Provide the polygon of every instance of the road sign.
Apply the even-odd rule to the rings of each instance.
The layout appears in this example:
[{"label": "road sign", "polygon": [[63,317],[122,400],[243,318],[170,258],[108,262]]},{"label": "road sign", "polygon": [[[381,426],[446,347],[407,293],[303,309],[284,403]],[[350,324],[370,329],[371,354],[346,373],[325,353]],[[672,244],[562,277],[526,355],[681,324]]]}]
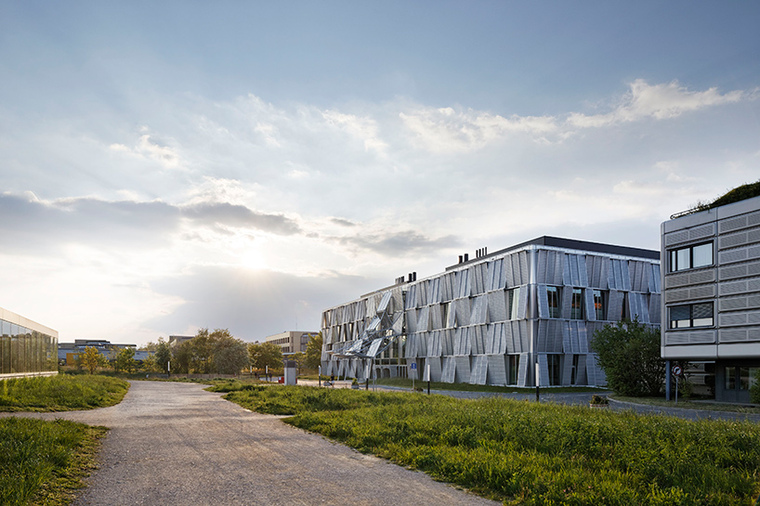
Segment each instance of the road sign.
[{"label": "road sign", "polygon": [[676,376],[680,376],[682,372],[682,368],[679,366],[677,365],[672,367],[672,373]]},{"label": "road sign", "polygon": [[417,364],[413,362],[412,362],[410,366],[410,367],[412,370],[416,370],[417,368]]}]

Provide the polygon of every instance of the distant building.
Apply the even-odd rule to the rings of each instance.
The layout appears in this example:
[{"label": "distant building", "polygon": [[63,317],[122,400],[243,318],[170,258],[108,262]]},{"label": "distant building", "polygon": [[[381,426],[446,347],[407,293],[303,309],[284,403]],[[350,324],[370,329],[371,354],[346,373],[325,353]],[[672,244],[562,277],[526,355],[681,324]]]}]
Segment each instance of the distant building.
[{"label": "distant building", "polygon": [[266,337],[264,342],[270,342],[276,344],[281,348],[283,355],[288,355],[300,352],[305,352],[310,338],[319,333],[316,331],[285,331],[280,333]]},{"label": "distant building", "polygon": [[661,353],[670,366],[673,361],[688,361],[704,370],[718,401],[749,403],[749,388],[754,384],[756,371],[760,368],[760,196],[686,215],[664,222],[661,227],[661,263],[663,267],[663,288],[662,307],[664,323],[662,328]]},{"label": "distant building", "polygon": [[192,339],[197,336],[170,335],[169,338],[168,344],[172,346],[180,345],[181,344]]},{"label": "distant building", "polygon": [[323,347],[322,369],[326,374],[362,378],[368,376],[422,378],[427,369],[432,381],[498,385],[539,386],[606,385],[606,378],[590,346],[594,332],[607,324],[630,318],[654,326],[660,325],[660,253],[656,251],[545,236],[492,253],[483,248],[477,251],[473,260],[466,255],[440,273],[418,281],[415,273],[397,279],[395,284],[322,312]]},{"label": "distant building", "polygon": [[[104,356],[107,360],[114,360],[116,356],[122,349],[131,348],[136,350],[137,346],[134,344],[114,344],[107,340],[78,339],[73,342],[59,343],[58,348],[58,361],[65,361],[67,365],[74,365],[76,359],[79,353],[90,347],[94,348]],[[142,360],[137,357],[137,350],[135,360]]]},{"label": "distant building", "polygon": [[56,355],[58,336],[58,332],[10,311],[0,308],[0,379],[29,376],[44,376],[57,374],[57,364]]}]

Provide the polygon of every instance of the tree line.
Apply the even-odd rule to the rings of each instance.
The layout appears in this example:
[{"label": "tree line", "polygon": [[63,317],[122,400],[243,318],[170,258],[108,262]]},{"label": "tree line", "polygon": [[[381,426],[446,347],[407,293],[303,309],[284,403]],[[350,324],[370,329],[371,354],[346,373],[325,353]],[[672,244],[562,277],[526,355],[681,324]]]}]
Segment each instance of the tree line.
[{"label": "tree line", "polygon": [[[97,349],[87,347],[78,358],[78,365],[93,374],[97,369],[112,366],[117,371],[131,373],[136,371],[188,374],[237,374],[243,371],[253,370],[262,373],[268,370],[281,370],[285,363],[281,348],[273,343],[247,343],[233,336],[228,329],[216,329],[212,331],[205,328],[199,330],[193,338],[178,344],[166,342],[162,337],[139,348],[153,353],[140,363],[134,358],[135,350],[131,348],[121,349],[110,363]],[[311,337],[307,345],[307,351],[289,355],[287,359],[296,361],[298,367],[315,370],[319,367],[321,358],[322,338],[321,333]]]}]

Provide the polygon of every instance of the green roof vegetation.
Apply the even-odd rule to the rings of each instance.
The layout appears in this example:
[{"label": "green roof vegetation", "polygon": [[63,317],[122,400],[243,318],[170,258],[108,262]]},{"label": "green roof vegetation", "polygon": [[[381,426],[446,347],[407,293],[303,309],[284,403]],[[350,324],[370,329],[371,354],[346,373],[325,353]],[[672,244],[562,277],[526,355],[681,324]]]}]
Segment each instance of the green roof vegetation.
[{"label": "green roof vegetation", "polygon": [[730,190],[723,195],[708,203],[699,202],[692,208],[686,211],[674,215],[670,218],[675,218],[719,207],[751,198],[760,196],[760,179],[757,182],[745,184]]}]

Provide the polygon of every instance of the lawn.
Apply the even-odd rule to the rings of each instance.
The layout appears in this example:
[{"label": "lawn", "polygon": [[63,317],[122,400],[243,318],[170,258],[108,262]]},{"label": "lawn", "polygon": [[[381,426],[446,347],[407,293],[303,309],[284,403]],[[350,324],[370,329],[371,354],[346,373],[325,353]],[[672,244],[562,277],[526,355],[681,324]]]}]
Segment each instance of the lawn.
[{"label": "lawn", "polygon": [[390,393],[302,387],[236,385],[226,398],[250,409],[266,413],[294,415],[285,422],[344,443],[366,453],[372,453],[491,498],[517,504],[751,504],[760,492],[760,425],[749,423],[708,420],[690,421],[657,415],[649,415],[493,398],[466,400],[409,393]]},{"label": "lawn", "polygon": [[111,406],[120,403],[129,388],[129,382],[117,378],[95,375],[57,375],[48,377],[38,377],[11,379],[0,381],[0,411],[59,411],[89,409]]}]

